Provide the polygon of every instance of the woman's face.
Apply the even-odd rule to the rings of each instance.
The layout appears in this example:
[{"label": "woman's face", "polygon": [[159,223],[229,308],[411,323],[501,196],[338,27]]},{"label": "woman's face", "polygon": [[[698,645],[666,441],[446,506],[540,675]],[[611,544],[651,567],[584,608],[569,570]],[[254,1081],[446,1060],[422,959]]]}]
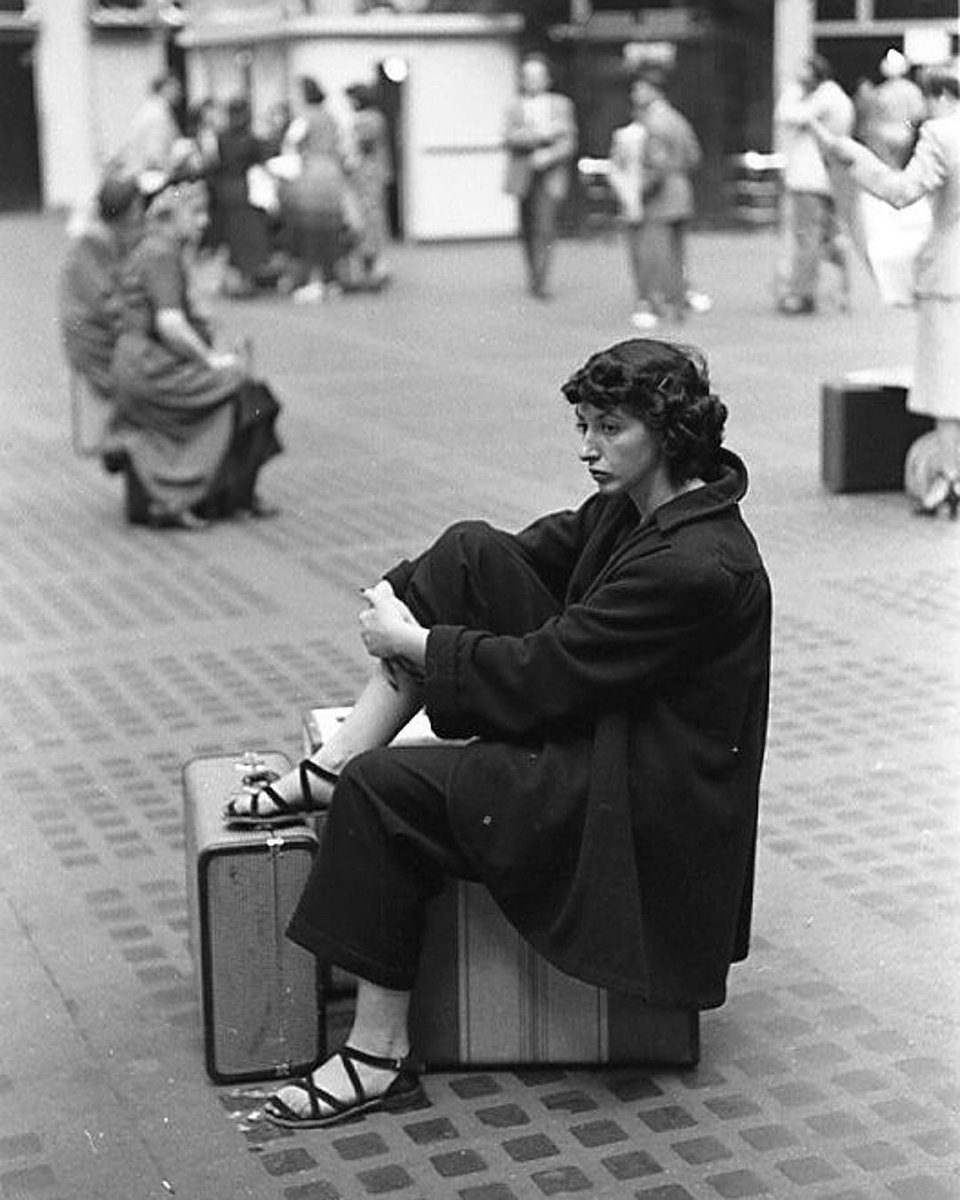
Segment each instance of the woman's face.
[{"label": "woman's face", "polygon": [[631,87],[630,96],[634,112],[644,112],[657,98],[658,94],[657,90],[648,80],[640,79],[634,81]]},{"label": "woman's face", "polygon": [[602,494],[612,495],[630,492],[648,486],[666,465],[659,441],[639,418],[618,406],[610,410],[602,410],[589,403],[582,402],[575,407],[577,431],[580,437],[579,455]]}]

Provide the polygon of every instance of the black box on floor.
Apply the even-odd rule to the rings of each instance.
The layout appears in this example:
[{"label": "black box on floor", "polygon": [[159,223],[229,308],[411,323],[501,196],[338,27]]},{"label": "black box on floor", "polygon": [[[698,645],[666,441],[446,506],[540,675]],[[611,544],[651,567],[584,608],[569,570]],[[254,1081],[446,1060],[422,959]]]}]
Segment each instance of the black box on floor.
[{"label": "black box on floor", "polygon": [[207,1073],[217,1084],[300,1076],[319,1062],[325,1053],[324,1001],[315,957],[285,937],[285,929],[311,869],[319,841],[313,830],[303,825],[275,830],[237,830],[224,827],[223,810],[232,793],[259,770],[288,771],[290,763],[278,753],[239,754],[193,759],[183,770],[187,881],[191,949],[200,985]]},{"label": "black box on floor", "polygon": [[897,382],[884,382],[880,376],[852,374],[824,384],[821,391],[821,477],[826,488],[835,494],[903,490],[903,470],[907,451],[914,440],[933,427],[933,421],[906,410],[907,386]]}]

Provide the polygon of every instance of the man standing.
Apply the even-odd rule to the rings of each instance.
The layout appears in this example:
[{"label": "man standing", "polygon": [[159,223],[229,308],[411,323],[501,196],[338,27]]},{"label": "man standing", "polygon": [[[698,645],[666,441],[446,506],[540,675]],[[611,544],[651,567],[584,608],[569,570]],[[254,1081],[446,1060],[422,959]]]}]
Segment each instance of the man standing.
[{"label": "man standing", "polygon": [[546,283],[552,246],[555,237],[557,208],[567,194],[569,183],[569,164],[576,150],[576,133],[572,103],[568,98],[550,90],[550,73],[546,60],[538,54],[530,54],[522,61],[520,77],[521,93],[508,109],[505,135],[508,157],[505,191],[518,197],[521,236],[527,267],[529,292],[538,299],[547,298]]},{"label": "man standing", "polygon": [[635,308],[630,321],[640,330],[654,329],[663,317],[682,320],[688,307],[703,313],[713,305],[709,297],[688,287],[685,247],[686,226],[693,213],[693,195],[689,174],[700,164],[701,148],[689,122],[664,98],[661,68],[652,66],[641,71],[631,86],[632,123],[614,131],[610,155],[610,182],[620,206],[635,294]]},{"label": "man standing", "polygon": [[690,288],[687,276],[686,249],[686,230],[695,212],[691,174],[700,166],[702,155],[700,144],[690,123],[666,98],[664,71],[659,65],[653,64],[638,71],[631,88],[631,101],[635,122],[644,129],[643,182],[643,269],[647,277],[646,286],[647,302],[640,301],[632,319],[638,329],[654,328],[662,316],[682,321],[688,308],[700,312],[708,311],[712,304],[709,297]]},{"label": "man standing", "polygon": [[845,276],[845,257],[837,244],[837,229],[832,185],[818,146],[809,126],[814,120],[835,136],[850,136],[854,125],[855,113],[853,102],[833,79],[830,65],[820,55],[813,55],[805,62],[795,83],[784,92],[777,106],[775,118],[780,128],[785,165],[784,174],[785,196],[783,226],[786,245],[785,252],[783,291],[779,301],[780,311],[792,315],[815,312],[820,263],[825,256],[830,256]]},{"label": "man standing", "polygon": [[172,174],[177,164],[181,131],[176,115],[176,108],[184,95],[179,81],[174,75],[163,75],[153,80],[150,93],[133,115],[130,130],[122,157],[124,169],[138,179],[145,191],[156,191]]}]

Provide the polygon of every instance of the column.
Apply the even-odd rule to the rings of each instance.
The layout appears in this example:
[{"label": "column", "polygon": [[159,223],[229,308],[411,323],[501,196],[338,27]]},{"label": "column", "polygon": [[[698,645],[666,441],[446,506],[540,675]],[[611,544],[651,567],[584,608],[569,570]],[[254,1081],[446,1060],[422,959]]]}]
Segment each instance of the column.
[{"label": "column", "polygon": [[[801,64],[813,51],[813,0],[775,0],[774,21],[774,103],[787,84],[794,79]],[[776,144],[777,134],[774,130],[775,149],[780,149]]]},{"label": "column", "polygon": [[36,84],[43,200],[45,207],[71,206],[86,199],[97,186],[96,152],[93,131],[93,85],[88,18],[88,0],[39,0],[40,29],[36,45]]}]

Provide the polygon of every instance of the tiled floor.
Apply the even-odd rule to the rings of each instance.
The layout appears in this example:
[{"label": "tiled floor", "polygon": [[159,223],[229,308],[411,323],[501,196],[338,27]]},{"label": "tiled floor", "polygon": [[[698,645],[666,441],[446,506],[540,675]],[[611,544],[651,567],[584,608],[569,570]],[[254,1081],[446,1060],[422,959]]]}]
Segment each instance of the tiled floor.
[{"label": "tiled floor", "polygon": [[616,242],[571,242],[560,248],[557,301],[533,306],[520,292],[517,248],[508,245],[401,248],[390,293],[310,310],[269,300],[220,309],[231,336],[253,335],[259,364],[283,400],[287,454],[266,472],[265,491],[284,508],[274,523],[227,525],[201,535],[130,530],[121,524],[117,483],[69,451],[65,382],[55,339],[53,293],[63,234],[54,219],[0,219],[0,402],[0,766],[0,1200],[237,1200],[341,1200],[382,1195],[411,1200],[516,1200],[565,1195],[680,1200],[765,1196],[836,1200],[957,1200],[960,1196],[960,754],[960,523],[914,521],[898,495],[828,497],[818,485],[818,383],[841,370],[909,360],[911,318],[879,308],[861,279],[854,314],[785,320],[768,311],[773,242],[764,234],[700,236],[692,248],[698,280],[719,302],[684,333],[710,353],[716,385],[731,407],[728,443],[747,457],[754,482],[747,506],[777,591],[773,707],[764,794],[753,956],[732,973],[728,1005],[702,1017],[703,1060],[695,1070],[541,1070],[443,1073],[428,1078],[429,1107],[316,1133],[284,1133],[254,1119],[264,1088],[215,1088],[204,1075],[198,995],[188,950],[180,771],[187,758],[255,745],[296,753],[303,707],[349,702],[366,669],[353,629],[358,587],[455,517],[478,514],[510,527],[586,494],[556,386],[589,351],[627,334],[625,269]]}]

